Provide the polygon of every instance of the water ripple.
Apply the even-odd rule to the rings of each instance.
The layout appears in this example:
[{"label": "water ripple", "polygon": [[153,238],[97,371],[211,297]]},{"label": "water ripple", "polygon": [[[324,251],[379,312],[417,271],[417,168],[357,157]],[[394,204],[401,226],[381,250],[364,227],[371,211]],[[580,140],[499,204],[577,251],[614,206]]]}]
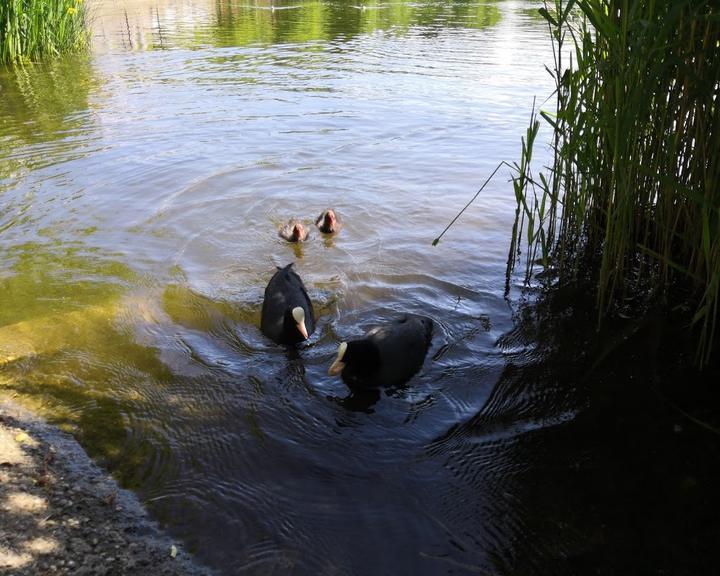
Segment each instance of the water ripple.
[{"label": "water ripple", "polygon": [[[522,368],[538,360],[531,342],[511,333],[512,313],[504,294],[504,271],[514,203],[512,188],[502,177],[490,185],[436,248],[430,243],[500,161],[515,158],[533,97],[553,90],[542,66],[546,55],[543,23],[526,16],[524,3],[395,2],[391,3],[277,2],[246,6],[222,0],[124,0],[101,6],[93,57],[0,74],[0,199],[1,289],[0,350],[12,349],[13,358],[1,358],[4,379],[24,384],[128,485],[138,490],[158,518],[221,573],[385,574],[496,573],[495,565],[510,565],[518,542],[528,537],[519,485],[530,469],[537,435],[574,417],[576,405],[553,387],[529,387]],[[368,396],[354,394],[327,371],[340,343],[404,311],[427,315],[436,327],[423,369],[404,387]],[[269,341],[259,331],[263,291],[276,266],[292,263],[303,278],[316,309],[317,327],[309,341],[290,351]],[[301,218],[313,231],[305,244],[292,246],[278,237],[276,229],[290,218]],[[340,234],[327,238],[314,229],[314,218],[329,206],[344,220]]]}]

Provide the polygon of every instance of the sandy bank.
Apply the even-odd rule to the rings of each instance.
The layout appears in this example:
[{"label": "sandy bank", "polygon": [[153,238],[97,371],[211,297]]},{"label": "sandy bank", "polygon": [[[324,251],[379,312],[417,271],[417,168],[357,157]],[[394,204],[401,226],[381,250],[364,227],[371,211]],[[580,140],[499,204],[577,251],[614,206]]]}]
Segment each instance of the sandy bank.
[{"label": "sandy bank", "polygon": [[207,575],[210,571],[198,565],[151,520],[134,494],[119,488],[115,481],[93,463],[73,438],[42,421],[6,399],[0,398],[0,572],[15,575],[71,574],[84,575]]}]

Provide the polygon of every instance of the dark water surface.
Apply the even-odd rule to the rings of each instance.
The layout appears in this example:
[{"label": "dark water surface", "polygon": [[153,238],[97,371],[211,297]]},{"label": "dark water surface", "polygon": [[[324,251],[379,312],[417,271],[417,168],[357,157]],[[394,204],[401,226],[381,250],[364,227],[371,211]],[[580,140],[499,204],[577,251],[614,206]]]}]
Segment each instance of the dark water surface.
[{"label": "dark water surface", "polygon": [[[566,515],[553,524],[537,520],[532,471],[541,465],[536,431],[559,429],[574,419],[586,399],[518,378],[512,368],[534,363],[533,343],[506,336],[513,327],[512,307],[505,297],[505,263],[515,203],[506,173],[496,179],[436,249],[429,244],[500,160],[515,160],[534,96],[544,99],[552,90],[543,64],[551,61],[550,47],[533,2],[257,3],[194,0],[96,2],[94,52],[0,75],[0,384],[74,432],[86,448],[143,498],[154,514],[203,561],[227,574],[371,574],[554,573],[548,567],[574,553],[580,540]],[[350,397],[343,383],[326,375],[338,343],[397,311],[421,312],[435,320],[435,337],[423,370],[407,387],[367,403]],[[314,336],[296,351],[266,341],[258,330],[263,289],[275,267],[292,261],[306,282],[320,318]],[[276,227],[293,215],[309,222],[325,207],[334,206],[346,223],[341,235],[293,248],[276,237]]]}]

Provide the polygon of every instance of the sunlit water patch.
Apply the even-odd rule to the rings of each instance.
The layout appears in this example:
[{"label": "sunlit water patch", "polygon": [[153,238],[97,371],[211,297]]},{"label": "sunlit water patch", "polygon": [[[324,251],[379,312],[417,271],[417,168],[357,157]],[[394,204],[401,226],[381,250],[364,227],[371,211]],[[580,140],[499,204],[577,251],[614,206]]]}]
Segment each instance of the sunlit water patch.
[{"label": "sunlit water patch", "polygon": [[[0,289],[0,382],[73,431],[92,454],[141,495],[154,513],[204,561],[226,573],[432,574],[492,567],[496,550],[511,546],[518,530],[501,528],[498,517],[512,521],[496,484],[518,464],[511,452],[492,449],[572,417],[573,405],[552,401],[540,411],[499,411],[479,433],[475,423],[507,365],[510,354],[495,342],[513,326],[504,275],[514,202],[507,172],[493,181],[437,248],[431,242],[501,160],[515,160],[534,96],[545,97],[552,89],[543,65],[550,57],[542,23],[525,2],[259,2],[131,1],[95,4],[94,54],[0,74]],[[326,372],[339,343],[402,311],[423,314],[435,321],[433,342],[422,370],[406,387],[370,397],[355,395]],[[259,332],[263,288],[276,267],[291,262],[305,281],[319,317],[315,334],[295,351],[275,346]],[[277,228],[293,216],[313,228],[309,242],[293,247],[277,237]],[[341,234],[327,239],[313,229],[314,218],[331,205],[345,222]],[[471,444],[470,457],[452,461]]]}]

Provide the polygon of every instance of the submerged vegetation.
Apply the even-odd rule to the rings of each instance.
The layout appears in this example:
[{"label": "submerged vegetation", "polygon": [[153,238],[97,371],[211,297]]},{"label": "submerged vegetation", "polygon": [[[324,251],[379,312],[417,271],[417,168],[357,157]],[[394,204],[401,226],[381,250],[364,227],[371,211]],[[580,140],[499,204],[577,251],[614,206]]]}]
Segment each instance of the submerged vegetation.
[{"label": "submerged vegetation", "polygon": [[87,45],[86,19],[86,10],[83,0],[3,0],[0,4],[0,63],[21,63],[80,49]]},{"label": "submerged vegetation", "polygon": [[597,0],[573,1],[556,0],[541,10],[553,38],[557,110],[540,114],[554,129],[552,166],[536,177],[531,170],[532,146],[540,124],[534,114],[524,142],[515,184],[518,208],[510,259],[513,266],[522,242],[527,242],[525,267],[529,278],[536,263],[542,263],[547,277],[564,286],[587,280],[595,287],[599,319],[640,296],[644,303],[660,298],[672,306],[690,304],[693,309],[691,324],[698,334],[698,362],[707,363],[717,339],[720,280],[720,9],[710,1]]}]

